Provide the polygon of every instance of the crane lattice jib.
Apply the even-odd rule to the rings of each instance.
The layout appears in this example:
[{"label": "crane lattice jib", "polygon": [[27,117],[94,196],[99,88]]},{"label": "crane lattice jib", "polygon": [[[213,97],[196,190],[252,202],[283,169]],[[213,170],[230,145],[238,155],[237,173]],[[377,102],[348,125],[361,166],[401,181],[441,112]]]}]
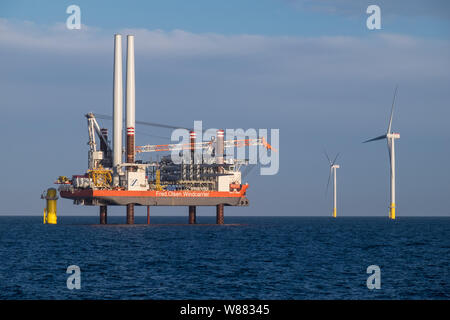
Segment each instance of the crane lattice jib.
[{"label": "crane lattice jib", "polygon": [[[171,151],[176,151],[198,149],[206,149],[212,147],[213,141],[209,141],[207,142],[198,142],[193,144],[193,148],[191,143],[181,144],[150,145],[138,146],[136,148],[136,153],[150,152]],[[256,139],[246,139],[224,140],[224,148],[236,147],[257,146],[263,146],[267,149],[274,149],[263,137]]]}]

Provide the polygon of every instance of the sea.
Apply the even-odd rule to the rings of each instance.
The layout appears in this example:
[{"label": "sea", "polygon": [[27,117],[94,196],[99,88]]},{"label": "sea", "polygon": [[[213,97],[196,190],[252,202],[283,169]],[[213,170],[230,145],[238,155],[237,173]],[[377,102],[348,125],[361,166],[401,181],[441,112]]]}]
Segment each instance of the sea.
[{"label": "sea", "polygon": [[151,225],[146,225],[146,216],[135,217],[135,225],[124,225],[125,217],[108,216],[108,225],[98,225],[99,218],[92,216],[58,216],[58,225],[44,225],[39,216],[1,216],[0,221],[0,300],[97,299],[155,300],[214,299],[301,300],[450,299],[450,217],[399,217],[395,220],[379,217],[245,217],[225,216],[226,226],[215,225],[215,216],[197,216],[197,225],[187,225],[187,217],[151,217]]}]

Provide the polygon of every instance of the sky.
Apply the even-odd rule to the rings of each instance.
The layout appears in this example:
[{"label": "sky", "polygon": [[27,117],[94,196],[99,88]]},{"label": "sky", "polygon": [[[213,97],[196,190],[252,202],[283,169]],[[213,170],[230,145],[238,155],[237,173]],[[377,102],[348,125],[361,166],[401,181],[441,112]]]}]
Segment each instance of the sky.
[{"label": "sky", "polygon": [[[388,152],[385,140],[362,145],[364,140],[381,135],[386,131],[395,85],[399,86],[392,130],[402,135],[396,142],[397,172],[397,216],[450,216],[450,171],[447,164],[450,157],[450,73],[450,3],[446,1],[327,0],[191,1],[19,1],[0,2],[0,141],[2,148],[0,197],[2,204],[0,215],[41,215],[45,203],[39,196],[58,176],[84,173],[87,168],[88,137],[85,113],[112,114],[113,37],[115,33],[135,35],[136,61],[136,116],[138,120],[190,127],[195,120],[202,120],[205,128],[280,129],[280,167],[277,175],[263,176],[253,169],[245,179],[250,185],[247,195],[250,201],[249,208],[226,208],[225,215],[331,216],[331,193],[326,191],[329,168],[323,149],[333,156],[338,153],[338,216],[387,216],[389,200],[389,171]],[[137,126],[136,145],[168,143],[157,136],[170,136],[170,130]],[[77,206],[62,198],[58,203],[58,215],[97,215],[99,208]],[[81,8],[81,30],[66,29],[66,8],[73,3]],[[367,6],[375,3],[381,8],[381,30],[369,30],[366,26]],[[187,207],[159,207],[151,209],[154,215],[187,215]],[[213,206],[198,209],[198,215],[215,215]],[[111,208],[109,214],[125,216],[125,208]],[[145,215],[145,208],[136,208],[136,215]],[[100,120],[102,126],[111,127],[111,122]]]}]

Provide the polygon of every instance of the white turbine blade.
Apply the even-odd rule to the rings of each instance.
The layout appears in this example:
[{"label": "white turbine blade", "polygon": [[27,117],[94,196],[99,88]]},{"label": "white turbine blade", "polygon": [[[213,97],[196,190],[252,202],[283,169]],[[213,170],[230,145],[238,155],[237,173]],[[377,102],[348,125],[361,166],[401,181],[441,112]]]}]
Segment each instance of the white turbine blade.
[{"label": "white turbine blade", "polygon": [[384,139],[388,138],[387,137],[386,133],[385,135],[379,136],[375,138],[364,141],[363,143],[365,143],[378,140]]},{"label": "white turbine blade", "polygon": [[332,163],[325,149],[324,151],[325,155],[331,167]]},{"label": "white turbine blade", "polygon": [[326,196],[328,193],[328,191],[331,178],[332,168],[330,165],[330,170],[329,174],[328,181],[326,189]]},{"label": "white turbine blade", "polygon": [[333,166],[335,164],[338,157],[340,153],[338,153],[332,163]]},{"label": "white turbine blade", "polygon": [[391,140],[389,139],[387,139],[387,143],[389,155],[389,159],[391,159]]},{"label": "white turbine blade", "polygon": [[[150,126],[165,128],[170,129],[179,129],[194,130],[191,128],[187,128],[179,126],[180,127],[165,124],[149,122],[141,121],[135,121],[136,124],[140,124]],[[95,113],[94,115],[96,118],[110,120],[112,119],[112,117],[108,115],[100,114]]]},{"label": "white turbine blade", "polygon": [[394,108],[395,102],[398,86],[395,87],[395,88],[393,100],[392,105],[390,118],[388,128],[387,133],[391,133],[392,121]]}]

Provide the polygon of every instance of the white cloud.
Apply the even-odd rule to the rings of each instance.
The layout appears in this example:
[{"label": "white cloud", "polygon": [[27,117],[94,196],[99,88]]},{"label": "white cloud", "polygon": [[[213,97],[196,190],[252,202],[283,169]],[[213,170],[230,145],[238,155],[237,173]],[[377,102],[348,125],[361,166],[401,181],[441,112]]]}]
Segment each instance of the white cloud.
[{"label": "white cloud", "polygon": [[[382,86],[392,86],[397,83],[419,87],[425,83],[441,89],[450,81],[448,71],[450,67],[450,41],[435,39],[427,39],[397,34],[379,33],[367,37],[333,36],[310,37],[250,35],[246,34],[228,35],[212,33],[193,33],[180,30],[169,31],[140,29],[124,29],[119,31],[124,37],[129,34],[136,35],[136,51],[139,75],[148,81],[157,80],[169,87],[184,84],[177,90],[186,90],[189,86],[206,87],[221,86],[232,91],[243,87],[258,96],[270,93],[294,98],[302,95],[302,99],[312,99],[325,90],[328,94],[324,98],[334,99],[343,95],[353,86],[355,99],[372,88]],[[113,50],[113,35],[101,29],[89,27],[80,30],[67,30],[62,25],[44,26],[28,22],[16,22],[0,19],[0,67],[5,71],[0,74],[0,83],[22,85],[36,83],[45,83],[72,86],[76,83],[105,84],[104,76],[111,73]],[[291,100],[286,107],[295,103]],[[126,42],[124,38],[123,45],[125,51]]]},{"label": "white cloud", "polygon": [[[280,182],[286,187],[272,192],[286,204],[286,210],[297,210],[298,184],[305,186],[301,195],[307,204],[322,201],[310,187],[318,183],[314,168],[321,166],[322,151],[317,148],[331,141],[335,147],[347,146],[346,168],[376,166],[380,164],[354,145],[385,130],[394,84],[400,84],[395,126],[403,135],[399,145],[399,159],[408,159],[411,170],[403,176],[404,185],[416,185],[414,168],[427,167],[429,161],[434,161],[433,172],[421,184],[435,186],[434,190],[419,188],[409,196],[417,202],[410,202],[410,209],[416,212],[425,201],[448,207],[439,200],[448,182],[448,174],[440,174],[449,156],[448,149],[436,143],[449,135],[448,128],[450,89],[450,42],[443,40],[422,38],[382,32],[368,37],[306,37],[284,36],[200,34],[177,30],[170,31],[138,29],[119,30],[124,36],[129,33],[136,35],[137,114],[142,119],[155,119],[159,122],[187,126],[194,120],[204,120],[205,126],[279,128],[283,153],[280,157]],[[87,26],[79,30],[67,30],[61,25],[45,26],[2,19],[0,23],[0,91],[2,99],[1,137],[8,138],[10,132],[16,132],[16,143],[3,142],[15,156],[4,159],[4,167],[27,167],[32,152],[35,166],[42,176],[55,176],[74,169],[83,170],[85,158],[85,121],[82,115],[89,111],[104,113],[111,112],[112,96],[113,33]],[[349,194],[369,187],[357,170],[350,178]],[[17,177],[17,171],[5,172],[18,190],[27,177]],[[374,177],[374,193],[385,194],[383,177]],[[37,155],[50,148],[48,140],[61,149],[50,151]],[[414,136],[423,139],[420,148],[413,142]],[[40,181],[32,178],[35,188],[41,189]],[[300,175],[299,180],[291,179],[290,173]],[[426,149],[434,156],[420,155]],[[349,177],[353,171],[349,168],[345,174]],[[305,208],[304,212],[313,212],[314,208]],[[377,146],[369,149],[378,152]]]},{"label": "white cloud", "polygon": [[[211,55],[220,54],[252,54],[269,49],[288,49],[309,46],[333,49],[347,48],[353,46],[370,46],[371,42],[383,41],[382,44],[393,45],[419,45],[427,41],[423,39],[404,35],[381,33],[372,37],[333,36],[310,37],[292,36],[270,36],[243,34],[233,35],[225,35],[214,33],[193,33],[178,29],[171,31],[140,29],[124,29],[119,32],[124,35],[133,33],[139,41],[139,49],[148,53],[154,51],[161,54],[176,53],[188,55],[193,54]],[[68,30],[63,23],[50,26],[40,25],[28,21],[14,22],[0,18],[0,43],[7,48],[24,48],[47,49],[53,51],[65,48],[70,50],[78,48],[98,50],[110,48],[113,36],[98,28],[83,25],[81,30]]]},{"label": "white cloud", "polygon": [[69,30],[61,23],[49,26],[43,25],[39,25],[33,22],[27,21],[23,22],[11,21],[6,19],[0,18],[0,43],[3,48],[11,50],[18,49],[23,50],[49,51],[54,53],[69,52],[77,52],[81,50],[85,50],[98,51],[105,47],[106,43],[106,38],[101,37],[101,30],[96,28],[83,25],[81,30]]},{"label": "white cloud", "polygon": [[[415,74],[419,69],[422,75],[439,73],[449,66],[450,45],[448,41],[427,39],[396,34],[378,33],[372,36],[362,37],[338,36],[307,37],[285,36],[268,36],[243,34],[233,35],[225,35],[213,33],[193,33],[180,30],[169,31],[140,29],[124,29],[119,32],[124,35],[133,33],[136,37],[136,54],[146,59],[155,58],[165,60],[171,59],[204,61],[209,66],[208,61],[219,59],[245,63],[246,68],[265,70],[290,74],[290,70],[317,69],[311,72],[310,77],[327,75],[334,77],[335,73],[355,75],[361,70],[366,70],[366,66],[376,67],[378,71],[373,73],[374,78],[378,75],[387,76],[383,72],[393,73],[400,68],[403,72]],[[50,26],[37,25],[30,22],[12,22],[0,18],[0,46],[11,53],[15,51],[44,53],[53,58],[75,55],[86,60],[101,56],[108,57],[112,56],[113,36],[98,28],[83,26],[81,30],[68,30],[61,24]],[[402,69],[402,65],[411,63],[409,71]],[[124,39],[124,49],[127,44]]]}]

